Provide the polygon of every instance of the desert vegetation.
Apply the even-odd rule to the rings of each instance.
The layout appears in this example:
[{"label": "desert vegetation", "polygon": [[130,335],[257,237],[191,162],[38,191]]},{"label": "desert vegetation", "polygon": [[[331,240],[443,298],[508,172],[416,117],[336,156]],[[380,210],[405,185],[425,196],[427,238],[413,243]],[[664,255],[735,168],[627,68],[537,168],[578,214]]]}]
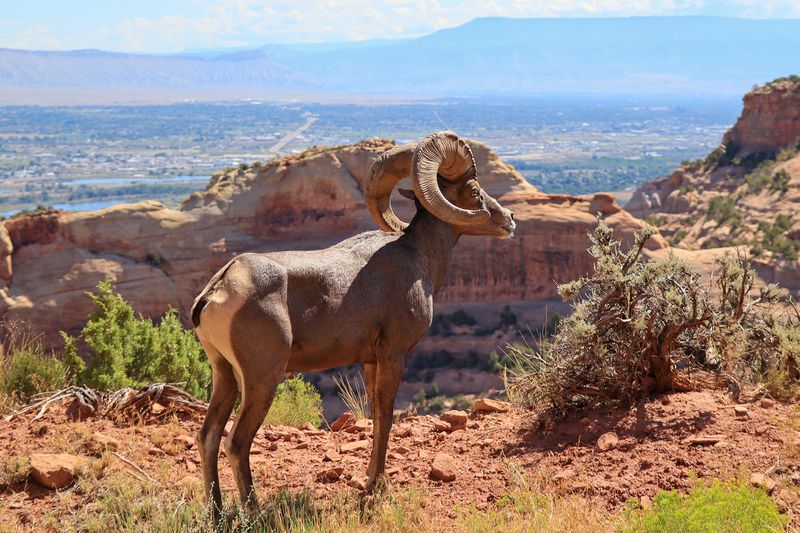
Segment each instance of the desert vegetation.
[{"label": "desert vegetation", "polygon": [[[368,458],[363,432],[370,409],[363,380],[339,376],[335,382],[348,409],[357,414],[356,431],[318,431],[324,425],[318,391],[299,376],[283,382],[256,443],[259,480],[271,482],[255,514],[245,512],[227,496],[217,531],[422,531],[451,528],[473,531],[606,531],[779,531],[787,528],[792,515],[783,513],[768,494],[776,489],[753,481],[741,470],[721,468],[708,477],[697,477],[691,470],[723,454],[745,462],[756,453],[722,448],[694,452],[702,458],[681,474],[684,483],[604,509],[584,483],[561,475],[562,461],[598,462],[596,483],[612,472],[601,461],[626,461],[626,448],[604,452],[591,426],[585,454],[564,456],[558,440],[536,460],[509,458],[504,453],[532,453],[513,438],[531,431],[531,423],[545,413],[551,427],[569,428],[575,412],[604,424],[622,417],[628,407],[656,393],[707,388],[782,400],[793,399],[798,379],[798,315],[776,286],[759,284],[743,254],[720,258],[711,280],[676,257],[648,261],[641,252],[654,230],[646,227],[627,248],[601,220],[590,236],[595,269],[586,277],[558,287],[562,296],[574,303],[571,315],[554,319],[538,340],[510,346],[496,363],[506,374],[508,398],[524,408],[511,413],[481,414],[470,397],[443,398],[434,382],[416,395],[416,412],[404,413],[390,446],[392,462],[403,461],[399,472],[425,472],[395,480],[375,495],[363,499],[352,487],[331,485],[340,481],[356,486]],[[42,420],[29,426],[39,451],[75,454],[85,459],[68,489],[59,493],[50,508],[35,507],[35,524],[41,529],[140,531],[202,531],[214,529],[211,511],[204,499],[191,442],[200,419],[176,415],[121,424],[102,421],[55,423],[61,415],[51,409]],[[6,414],[33,399],[72,384],[99,388],[142,387],[153,381],[174,381],[189,387],[202,399],[208,386],[208,365],[191,332],[183,329],[174,310],[155,321],[138,315],[107,281],[91,295],[96,308],[77,337],[65,336],[66,353],[55,356],[18,324],[5,326],[0,385]],[[29,443],[3,459],[0,465],[0,510],[6,511],[19,493],[42,491],[33,480]],[[781,434],[779,475],[788,481],[798,471],[800,414],[789,406],[781,409],[783,423],[764,433],[764,439]],[[453,456],[464,455],[455,487],[428,477],[415,453],[439,455],[442,447]],[[460,491],[476,496],[470,486],[486,478],[470,479],[465,467],[473,465],[503,486],[499,495],[479,504],[457,501]],[[469,423],[457,431],[436,429],[438,421],[463,414]],[[683,420],[710,396],[702,394],[674,412]],[[679,423],[662,442],[673,450],[679,436],[690,437]],[[297,462],[288,472],[296,478],[288,489],[274,472]],[[26,426],[7,424],[11,440],[29,434]],[[353,467],[336,467],[336,455],[348,455]],[[751,414],[762,425],[772,415],[766,410]],[[501,320],[509,327],[517,322],[509,309]],[[653,423],[661,430],[672,427],[666,418]],[[342,445],[341,452],[331,452],[331,439]],[[645,427],[637,438],[644,441],[652,430]],[[117,435],[113,445],[97,436]],[[731,411],[726,424],[740,423]],[[78,355],[79,349],[90,356],[87,364]],[[356,452],[344,452],[344,444],[352,444]],[[467,320],[457,312],[454,322]],[[442,417],[423,415],[445,411]]]},{"label": "desert vegetation", "polygon": [[515,344],[508,347],[511,364],[507,372],[508,395],[526,406],[546,406],[561,412],[570,407],[619,402],[631,402],[649,392],[684,391],[723,385],[739,391],[744,385],[759,387],[781,375],[790,389],[800,376],[800,319],[791,300],[782,300],[778,286],[758,284],[745,254],[727,255],[718,260],[711,281],[704,280],[699,269],[676,257],[647,261],[640,253],[654,231],[650,226],[637,233],[633,245],[627,250],[601,220],[590,236],[594,270],[589,276],[558,286],[562,298],[574,302],[572,314],[560,322],[553,337],[532,346]]}]

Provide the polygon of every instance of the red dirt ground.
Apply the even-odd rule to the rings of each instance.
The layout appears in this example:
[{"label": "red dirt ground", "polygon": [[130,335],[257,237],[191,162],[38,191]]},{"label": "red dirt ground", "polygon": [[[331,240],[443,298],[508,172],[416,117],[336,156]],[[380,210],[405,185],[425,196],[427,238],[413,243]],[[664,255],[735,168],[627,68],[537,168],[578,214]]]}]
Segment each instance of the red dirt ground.
[{"label": "red dirt ground", "polygon": [[[791,480],[800,478],[800,436],[795,407],[778,403],[764,408],[760,402],[748,403],[746,416],[737,415],[723,393],[707,391],[669,395],[626,410],[591,411],[578,418],[557,423],[547,431],[534,427],[532,414],[519,408],[507,413],[471,414],[467,428],[446,434],[432,430],[435,417],[410,417],[395,425],[390,443],[387,469],[394,486],[424,487],[430,497],[426,512],[450,517],[456,507],[473,505],[483,509],[516,486],[509,462],[519,465],[526,474],[552,481],[556,491],[582,494],[611,512],[621,511],[630,498],[653,497],[659,490],[689,488],[693,474],[702,478],[748,477],[753,473],[764,473],[777,484],[771,494],[780,508],[794,517],[800,516],[800,492]],[[358,492],[352,479],[364,478],[370,447],[351,452],[333,453],[333,462],[324,458],[327,450],[339,451],[344,444],[370,438],[370,430],[352,433],[265,426],[255,439],[251,461],[256,485],[261,495],[283,488],[298,491],[307,486],[319,498],[329,498],[344,491]],[[32,421],[32,414],[0,422],[0,458],[37,452],[59,452],[54,435],[63,432],[86,435],[98,431],[119,441],[119,452],[135,460],[144,471],[165,484],[201,480],[197,448],[161,444],[168,454],[154,450],[153,437],[161,425],[118,427],[108,420],[67,421],[61,408],[54,408],[38,421]],[[14,523],[35,524],[37,518],[61,505],[80,506],[91,496],[76,495],[65,503],[54,493],[30,481],[0,492],[1,525]],[[450,482],[435,481],[429,477],[433,458],[440,453],[449,454],[456,479]],[[194,436],[201,421],[192,419],[172,424],[177,435]],[[598,451],[597,437],[612,430],[618,437],[618,445],[609,451]],[[229,463],[223,459],[220,463],[223,490],[234,491]],[[721,434],[721,441],[710,446],[691,443],[693,437]],[[327,481],[322,474],[338,465],[344,469],[337,481]],[[171,456],[175,467],[166,470],[157,463]]]}]

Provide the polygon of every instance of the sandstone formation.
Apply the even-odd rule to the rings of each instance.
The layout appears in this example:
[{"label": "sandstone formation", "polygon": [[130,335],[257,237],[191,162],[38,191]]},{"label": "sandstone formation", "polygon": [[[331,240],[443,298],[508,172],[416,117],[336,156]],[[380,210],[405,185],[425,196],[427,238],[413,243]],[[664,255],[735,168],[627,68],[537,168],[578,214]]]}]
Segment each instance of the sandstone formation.
[{"label": "sandstone formation", "polygon": [[[230,170],[213,176],[205,191],[191,195],[178,210],[154,201],[120,205],[93,212],[67,213],[55,211],[17,217],[0,223],[0,316],[28,321],[57,345],[59,329],[77,332],[93,308],[86,294],[107,276],[115,282],[117,290],[145,315],[157,316],[174,306],[185,318],[194,298],[214,272],[234,256],[243,252],[326,247],[353,234],[377,228],[364,207],[363,183],[373,159],[394,144],[390,141],[371,140],[333,149],[313,148],[301,154],[275,159],[258,168]],[[487,191],[515,212],[518,228],[513,240],[465,237],[456,249],[450,279],[439,298],[443,302],[505,302],[556,297],[554,281],[565,281],[586,273],[591,267],[586,235],[599,211],[628,238],[642,223],[615,204],[611,195],[600,194],[592,198],[542,194],[483,144],[472,141],[481,181]],[[413,214],[413,203],[398,196],[392,200],[400,216],[408,221]],[[658,236],[649,245],[654,250],[666,248],[666,242]]]},{"label": "sandstone formation", "polygon": [[755,152],[774,151],[795,144],[800,136],[800,79],[784,78],[755,89],[745,96],[743,110],[735,126],[727,132],[722,143],[733,142],[738,149],[746,154]]},{"label": "sandstone formation", "polygon": [[798,256],[800,251],[800,225],[796,222],[800,197],[800,78],[792,77],[778,80],[755,89],[744,97],[744,107],[736,124],[725,134],[722,145],[702,160],[684,164],[667,177],[646,183],[637,190],[626,208],[634,216],[645,218],[657,227],[672,245],[690,250],[719,250],[725,247],[739,246],[753,255],[760,277],[767,281],[777,282],[793,290],[800,289]]}]

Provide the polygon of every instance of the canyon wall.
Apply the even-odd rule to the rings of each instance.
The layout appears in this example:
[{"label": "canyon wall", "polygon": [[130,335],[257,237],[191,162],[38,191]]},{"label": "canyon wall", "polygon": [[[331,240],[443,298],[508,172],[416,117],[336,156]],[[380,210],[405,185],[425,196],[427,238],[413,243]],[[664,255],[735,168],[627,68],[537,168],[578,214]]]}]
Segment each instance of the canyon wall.
[{"label": "canyon wall", "polygon": [[[87,294],[103,279],[110,276],[119,292],[145,315],[157,316],[174,306],[185,319],[195,296],[217,269],[237,254],[248,251],[321,248],[357,233],[377,228],[364,207],[363,184],[372,161],[394,143],[382,140],[372,140],[334,149],[314,148],[300,154],[276,159],[258,168],[236,169],[213,176],[205,191],[191,195],[177,210],[152,201],[120,205],[98,211],[77,213],[47,212],[13,218],[0,223],[0,317],[25,320],[57,345],[59,329],[76,332],[93,309]],[[449,281],[439,298],[444,303],[475,302],[496,303],[555,298],[555,282],[571,280],[591,270],[586,237],[600,211],[628,240],[642,223],[615,204],[612,196],[600,193],[593,198],[542,194],[483,144],[472,141],[481,181],[486,190],[514,212],[519,227],[513,240],[464,237],[457,247]],[[401,217],[408,221],[413,214],[413,203],[397,195],[392,201]],[[666,249],[666,242],[658,235],[649,246],[655,251]]]}]

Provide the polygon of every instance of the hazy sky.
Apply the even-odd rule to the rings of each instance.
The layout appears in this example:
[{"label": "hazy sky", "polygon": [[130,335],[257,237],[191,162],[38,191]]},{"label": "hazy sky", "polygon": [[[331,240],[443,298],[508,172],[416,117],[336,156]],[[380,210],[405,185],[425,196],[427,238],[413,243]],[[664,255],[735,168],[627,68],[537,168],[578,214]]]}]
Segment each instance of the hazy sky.
[{"label": "hazy sky", "polygon": [[267,43],[336,41],[419,36],[442,28],[454,26],[482,16],[535,17],[580,17],[648,15],[719,15],[748,18],[800,18],[800,0],[421,0],[125,0],[0,0],[0,47],[55,50],[89,48],[138,52],[169,52],[202,48],[253,46]]}]

